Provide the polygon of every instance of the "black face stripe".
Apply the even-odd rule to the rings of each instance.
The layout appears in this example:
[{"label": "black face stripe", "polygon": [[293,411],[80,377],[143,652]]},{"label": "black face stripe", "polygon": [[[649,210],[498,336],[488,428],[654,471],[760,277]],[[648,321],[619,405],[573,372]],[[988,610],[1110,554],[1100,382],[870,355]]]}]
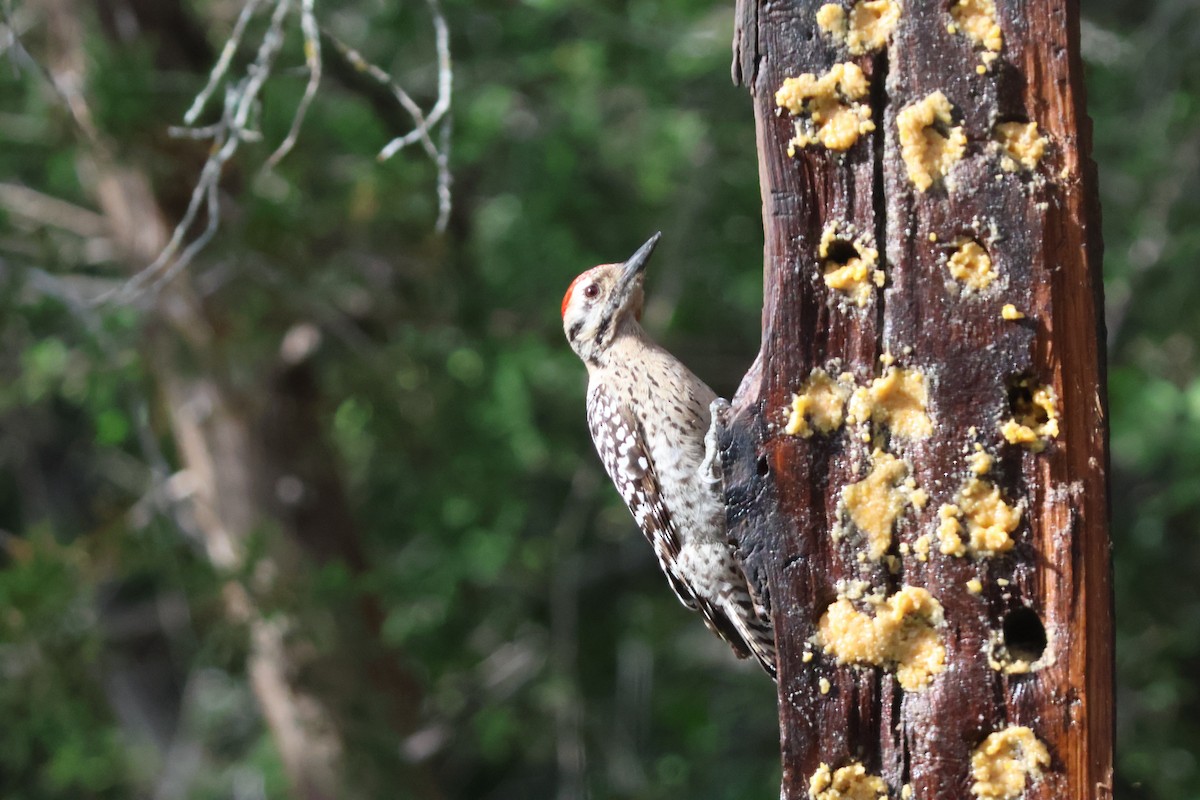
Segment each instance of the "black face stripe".
[{"label": "black face stripe", "polygon": [[604,317],[598,325],[595,337],[596,342],[603,342],[612,322],[612,316],[610,315]]},{"label": "black face stripe", "polygon": [[578,321],[572,325],[568,332],[568,337],[570,341],[574,342],[577,338],[583,326],[583,321]]}]

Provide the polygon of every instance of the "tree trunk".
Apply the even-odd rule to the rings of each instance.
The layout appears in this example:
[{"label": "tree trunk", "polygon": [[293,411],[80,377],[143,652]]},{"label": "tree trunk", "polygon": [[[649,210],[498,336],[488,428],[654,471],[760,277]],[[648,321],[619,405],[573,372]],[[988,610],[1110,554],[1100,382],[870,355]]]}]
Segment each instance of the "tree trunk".
[{"label": "tree trunk", "polygon": [[[784,798],[796,799],[880,776],[891,797],[1094,798],[1111,794],[1113,719],[1113,638],[1107,506],[1107,440],[1098,204],[1083,91],[1076,2],[997,0],[991,23],[988,2],[903,4],[892,34],[875,49],[860,27],[885,1],[843,7],[842,18],[813,1],[738,0],[733,74],[754,96],[765,231],[763,349],[734,400],[723,438],[731,529],[749,573],[773,608],[779,649],[779,692]],[[868,88],[855,88],[849,68],[831,98],[819,99],[821,76],[848,62],[860,67]],[[787,109],[778,108],[776,92],[804,72],[816,79]],[[840,107],[849,112],[853,143],[820,128]],[[931,145],[943,161],[917,157]]]}]

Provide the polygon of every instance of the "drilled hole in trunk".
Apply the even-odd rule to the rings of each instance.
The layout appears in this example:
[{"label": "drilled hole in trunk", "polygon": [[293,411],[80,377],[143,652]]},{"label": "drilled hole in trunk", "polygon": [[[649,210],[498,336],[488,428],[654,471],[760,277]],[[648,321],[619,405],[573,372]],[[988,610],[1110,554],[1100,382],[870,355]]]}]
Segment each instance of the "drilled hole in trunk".
[{"label": "drilled hole in trunk", "polygon": [[840,266],[848,264],[853,259],[858,258],[862,255],[858,246],[852,241],[845,239],[835,239],[829,243],[826,252],[825,259],[827,263],[831,262],[835,265]]},{"label": "drilled hole in trunk", "polygon": [[1037,613],[1025,606],[1009,612],[1003,620],[1003,634],[1005,648],[1010,658],[1031,663],[1037,662],[1042,656],[1047,645],[1047,636],[1045,628]]},{"label": "drilled hole in trunk", "polygon": [[1008,392],[1008,400],[1010,412],[1014,418],[1031,427],[1043,425],[1048,421],[1049,415],[1046,408],[1042,405],[1034,402],[1034,391],[1029,378],[1023,376],[1010,386]]}]

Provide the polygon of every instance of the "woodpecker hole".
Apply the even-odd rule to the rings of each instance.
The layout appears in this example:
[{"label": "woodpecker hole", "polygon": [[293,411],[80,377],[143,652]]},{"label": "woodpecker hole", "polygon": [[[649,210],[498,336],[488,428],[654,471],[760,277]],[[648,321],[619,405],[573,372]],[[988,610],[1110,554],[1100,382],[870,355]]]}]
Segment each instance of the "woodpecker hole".
[{"label": "woodpecker hole", "polygon": [[949,139],[951,134],[952,128],[960,124],[960,120],[954,118],[960,116],[955,108],[952,112],[951,122],[948,123],[939,117],[935,117],[929,128],[936,132],[938,136],[944,139]]},{"label": "woodpecker hole", "polygon": [[1011,611],[1005,615],[1002,628],[1004,646],[1010,659],[1025,661],[1031,664],[1041,659],[1047,645],[1047,636],[1045,628],[1037,613],[1030,608],[1021,607]]},{"label": "woodpecker hole", "polygon": [[758,458],[756,468],[757,466],[757,475],[760,477],[766,477],[770,472],[770,466],[767,457],[764,455]]},{"label": "woodpecker hole", "polygon": [[837,238],[828,244],[825,257],[827,265],[845,266],[853,259],[861,257],[861,252],[858,246],[850,239]]},{"label": "woodpecker hole", "polygon": [[1049,415],[1047,409],[1040,404],[1034,402],[1033,379],[1027,376],[1023,376],[1010,380],[1008,390],[1008,404],[1012,418],[1032,428],[1044,425],[1049,421]]}]

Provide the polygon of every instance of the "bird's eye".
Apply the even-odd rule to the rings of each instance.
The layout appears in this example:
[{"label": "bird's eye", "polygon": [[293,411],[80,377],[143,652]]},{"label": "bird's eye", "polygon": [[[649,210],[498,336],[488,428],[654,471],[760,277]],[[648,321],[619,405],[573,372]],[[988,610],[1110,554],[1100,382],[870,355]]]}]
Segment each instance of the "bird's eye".
[{"label": "bird's eye", "polygon": [[598,295],[600,290],[598,284],[592,283],[584,287],[583,293],[586,298],[591,299],[595,299]]}]

